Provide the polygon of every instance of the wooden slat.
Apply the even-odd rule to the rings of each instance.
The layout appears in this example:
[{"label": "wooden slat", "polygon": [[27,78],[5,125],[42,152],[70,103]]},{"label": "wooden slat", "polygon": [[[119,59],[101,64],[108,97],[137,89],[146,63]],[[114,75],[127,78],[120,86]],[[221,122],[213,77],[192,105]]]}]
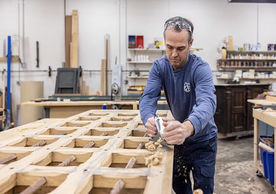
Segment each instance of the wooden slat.
[{"label": "wooden slat", "polygon": [[106,68],[107,70],[106,65],[106,60],[104,59],[102,59],[101,64],[101,91],[103,96],[104,96],[108,93],[106,93],[107,87],[106,83],[107,85],[106,78],[107,80],[106,72]]},{"label": "wooden slat", "polygon": [[71,51],[72,57],[71,55],[70,61],[71,59],[70,64],[71,62],[70,67],[73,68],[78,68],[78,49],[79,39],[79,35],[77,34],[72,34]]}]

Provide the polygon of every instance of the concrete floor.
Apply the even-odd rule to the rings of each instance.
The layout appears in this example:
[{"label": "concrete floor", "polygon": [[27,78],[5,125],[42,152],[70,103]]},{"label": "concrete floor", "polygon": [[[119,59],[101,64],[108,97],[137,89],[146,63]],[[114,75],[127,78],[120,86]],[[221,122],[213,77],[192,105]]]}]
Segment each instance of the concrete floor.
[{"label": "concrete floor", "polygon": [[242,137],[237,140],[234,138],[218,138],[218,147],[216,167],[215,180],[215,184],[214,193],[217,194],[270,194],[275,193],[272,185],[264,178],[260,178],[256,176],[256,170],[254,166],[253,152],[253,136],[248,136],[246,137]]}]

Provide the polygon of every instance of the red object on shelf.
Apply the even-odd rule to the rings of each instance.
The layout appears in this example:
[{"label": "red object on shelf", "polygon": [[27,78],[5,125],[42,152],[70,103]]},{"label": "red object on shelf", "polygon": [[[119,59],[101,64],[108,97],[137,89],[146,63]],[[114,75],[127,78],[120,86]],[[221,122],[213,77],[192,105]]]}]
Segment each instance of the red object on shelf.
[{"label": "red object on shelf", "polygon": [[143,49],[144,47],[144,36],[136,36],[136,48],[140,48]]}]

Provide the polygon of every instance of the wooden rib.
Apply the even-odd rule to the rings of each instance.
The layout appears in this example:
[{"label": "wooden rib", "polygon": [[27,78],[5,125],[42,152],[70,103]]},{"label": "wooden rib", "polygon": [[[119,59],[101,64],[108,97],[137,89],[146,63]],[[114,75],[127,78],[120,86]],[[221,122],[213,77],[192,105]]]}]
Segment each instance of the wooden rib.
[{"label": "wooden rib", "polygon": [[119,120],[122,121],[124,121],[124,119]]},{"label": "wooden rib", "polygon": [[124,183],[122,179],[119,179],[116,183],[112,190],[111,190],[110,194],[119,194],[121,191],[124,185]]},{"label": "wooden rib", "polygon": [[70,163],[74,161],[75,159],[76,161],[76,157],[73,155],[71,156],[67,159],[58,165],[59,166],[66,166],[70,165]]},{"label": "wooden rib", "polygon": [[117,128],[117,125],[116,124],[111,127]]},{"label": "wooden rib", "polygon": [[4,164],[10,161],[15,159],[16,158],[18,157],[14,154],[12,154],[0,160],[0,164]]},{"label": "wooden rib", "polygon": [[107,131],[103,132],[100,136],[107,136],[109,134],[106,132]]},{"label": "wooden rib", "polygon": [[21,194],[31,194],[33,193],[46,183],[48,181],[43,177],[41,178],[37,181],[31,185],[30,186],[20,193]]},{"label": "wooden rib", "polygon": [[62,131],[56,134],[57,135],[65,135],[66,133],[66,131]]},{"label": "wooden rib", "polygon": [[81,125],[79,124],[75,126],[73,127],[81,127]]},{"label": "wooden rib", "polygon": [[90,142],[83,147],[84,148],[90,148],[94,146],[96,144],[94,143],[96,142],[92,141]]},{"label": "wooden rib", "polygon": [[31,146],[32,147],[38,147],[43,146],[47,143],[45,142],[47,141],[43,140]]}]

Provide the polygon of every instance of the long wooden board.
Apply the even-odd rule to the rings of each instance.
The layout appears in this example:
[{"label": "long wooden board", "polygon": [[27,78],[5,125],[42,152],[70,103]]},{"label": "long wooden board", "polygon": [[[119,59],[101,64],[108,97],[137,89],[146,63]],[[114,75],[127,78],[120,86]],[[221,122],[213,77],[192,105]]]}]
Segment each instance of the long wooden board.
[{"label": "long wooden board", "polygon": [[[83,113],[65,119],[55,120],[50,119],[12,129],[5,132],[6,137],[0,141],[0,160],[12,154],[17,156],[14,160],[0,166],[0,193],[17,193],[21,192],[44,177],[46,181],[39,189],[39,193],[90,193],[97,194],[110,192],[118,180],[122,180],[124,184],[122,193],[157,193],[164,194],[171,193],[172,183],[173,149],[168,149],[163,146],[160,150],[164,156],[162,161],[159,165],[150,167],[145,166],[145,158],[153,154],[144,148],[140,149],[136,149],[140,142],[148,142],[150,137],[144,137],[145,129],[142,123],[138,110],[90,110]],[[131,157],[135,157],[136,162],[132,169],[124,169]],[[170,112],[166,110],[158,111],[160,116],[172,118]],[[46,142],[46,145],[39,147],[31,147],[35,144],[42,141]],[[82,148],[86,145],[93,140],[94,144],[91,148]],[[67,166],[59,166],[63,161]],[[107,136],[100,135],[107,132]]]}]

